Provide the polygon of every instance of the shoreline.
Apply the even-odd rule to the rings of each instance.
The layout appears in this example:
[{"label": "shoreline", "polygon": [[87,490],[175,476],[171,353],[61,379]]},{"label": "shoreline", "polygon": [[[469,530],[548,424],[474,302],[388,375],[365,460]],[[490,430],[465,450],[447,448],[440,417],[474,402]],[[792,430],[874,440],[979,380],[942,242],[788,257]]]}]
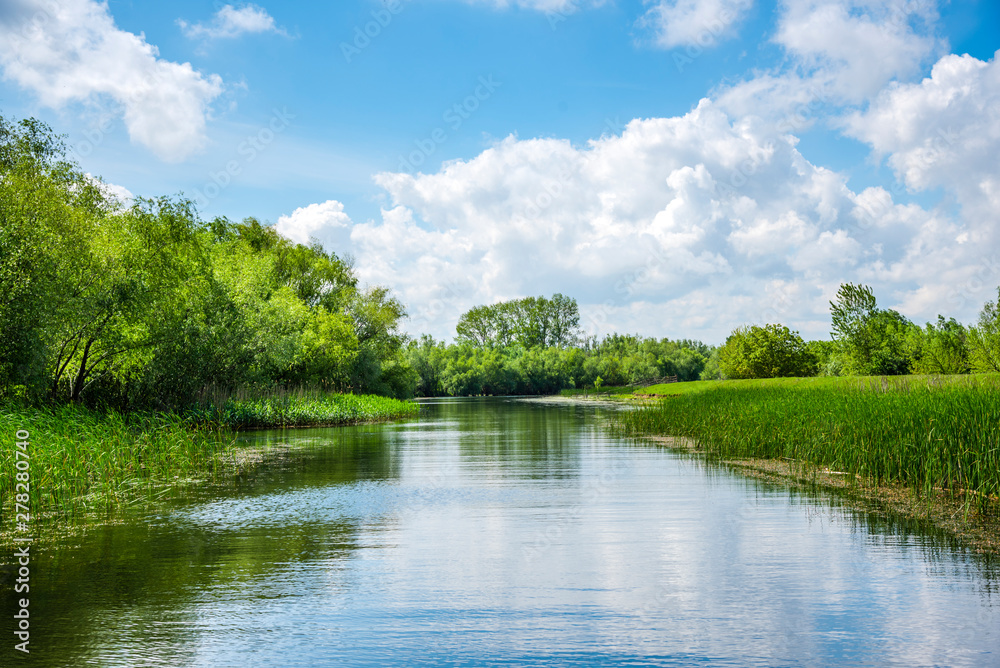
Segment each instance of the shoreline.
[{"label": "shoreline", "polygon": [[750,459],[742,460],[714,457],[690,439],[659,435],[646,435],[634,437],[674,451],[700,455],[709,461],[720,464],[737,473],[767,482],[776,483],[807,489],[820,489],[834,493],[854,510],[885,516],[894,516],[923,523],[945,532],[970,550],[983,555],[1000,555],[1000,515],[983,516],[974,508],[967,507],[963,500],[940,489],[933,489],[930,494],[918,497],[913,490],[902,485],[870,485],[857,477],[799,460]]},{"label": "shoreline", "polygon": [[[367,395],[330,395],[325,401],[287,402],[274,411],[268,406],[238,406],[239,414],[220,414],[224,421],[168,411],[126,413],[106,412],[75,406],[24,406],[0,403],[0,431],[14,433],[18,430],[30,432],[33,440],[22,460],[30,463],[19,491],[30,494],[27,500],[17,499],[30,509],[31,527],[44,532],[56,525],[79,527],[111,523],[138,506],[156,507],[163,499],[182,494],[187,486],[224,484],[251,473],[275,452],[287,457],[291,448],[250,448],[239,443],[240,435],[253,432],[335,428],[403,421],[419,416],[418,404]],[[0,524],[0,544],[9,544],[16,527],[14,511],[14,476],[0,481],[5,514]],[[14,449],[0,451],[0,462],[13,469]]]},{"label": "shoreline", "polygon": [[[905,485],[871,485],[858,477],[800,460],[792,461],[777,459],[728,459],[714,455],[698,446],[692,439],[660,435],[637,435],[631,437],[679,452],[698,455],[709,461],[723,465],[733,472],[767,482],[786,485],[802,489],[819,489],[833,493],[854,510],[884,516],[892,516],[918,522],[946,533],[968,549],[983,555],[1000,555],[1000,504],[993,503],[991,515],[983,516],[974,508],[967,507],[962,496],[956,496],[940,488],[920,496]],[[670,395],[623,395],[559,396],[563,403],[579,402],[600,405],[631,406],[652,405]]]}]

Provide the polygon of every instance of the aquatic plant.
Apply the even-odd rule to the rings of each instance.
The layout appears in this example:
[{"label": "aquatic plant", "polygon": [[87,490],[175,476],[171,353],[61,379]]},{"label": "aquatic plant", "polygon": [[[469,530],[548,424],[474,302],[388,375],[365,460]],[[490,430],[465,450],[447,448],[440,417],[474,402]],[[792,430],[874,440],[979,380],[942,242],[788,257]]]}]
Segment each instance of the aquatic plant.
[{"label": "aquatic plant", "polygon": [[983,510],[1000,496],[1000,377],[982,376],[837,379],[820,383],[765,383],[757,381],[724,384],[678,394],[618,417],[618,424],[626,434],[664,434],[692,438],[707,452],[727,459],[784,458],[805,461],[856,476],[871,483],[899,483],[923,493],[938,488],[965,495]]}]

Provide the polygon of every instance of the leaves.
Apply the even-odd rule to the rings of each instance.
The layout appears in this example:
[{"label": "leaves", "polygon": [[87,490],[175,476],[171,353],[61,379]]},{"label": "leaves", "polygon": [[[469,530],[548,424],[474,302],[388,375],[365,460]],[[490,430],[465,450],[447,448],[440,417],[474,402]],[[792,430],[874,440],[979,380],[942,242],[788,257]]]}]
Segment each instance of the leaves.
[{"label": "leaves", "polygon": [[813,376],[817,373],[818,360],[798,334],[782,325],[769,324],[763,327],[755,326],[736,328],[719,351],[719,367],[725,378],[740,379]]},{"label": "leaves", "polygon": [[46,125],[33,120],[12,124],[0,118],[0,394],[13,385],[29,387],[34,397],[117,405],[123,407],[189,404],[203,387],[308,383],[331,388],[409,395],[416,381],[401,354],[405,337],[398,328],[406,309],[385,287],[360,290],[351,266],[317,245],[295,244],[253,217],[237,224],[221,218],[203,224],[190,201],[178,198],[139,199],[128,210],[75,165],[62,160],[63,144]]},{"label": "leaves", "polygon": [[576,343],[579,333],[579,315],[576,300],[558,293],[550,299],[543,297],[530,297],[484,306],[475,306],[460,317],[456,329],[458,342],[480,347],[519,345],[526,348],[543,347],[568,347]]}]

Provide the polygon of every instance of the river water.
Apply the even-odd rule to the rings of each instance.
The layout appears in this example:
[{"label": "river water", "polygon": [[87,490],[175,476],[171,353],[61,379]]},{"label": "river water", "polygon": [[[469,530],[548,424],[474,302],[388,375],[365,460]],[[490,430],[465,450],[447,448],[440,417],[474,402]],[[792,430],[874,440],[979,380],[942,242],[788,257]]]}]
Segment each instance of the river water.
[{"label": "river water", "polygon": [[251,434],[249,444],[288,444],[293,450],[266,463],[252,478],[194,493],[168,510],[34,548],[31,663],[36,665],[157,666],[665,665],[669,666],[1000,665],[1000,569],[926,529],[842,508],[835,498],[748,479],[694,457],[614,437],[606,427],[612,408],[586,404],[476,399],[427,401],[418,419],[394,424]]}]

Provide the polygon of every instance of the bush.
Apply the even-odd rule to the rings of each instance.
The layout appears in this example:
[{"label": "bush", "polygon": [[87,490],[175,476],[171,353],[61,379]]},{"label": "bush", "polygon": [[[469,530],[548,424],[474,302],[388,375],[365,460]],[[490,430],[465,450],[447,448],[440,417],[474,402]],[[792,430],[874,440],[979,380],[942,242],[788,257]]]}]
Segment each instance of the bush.
[{"label": "bush", "polygon": [[817,374],[818,361],[799,334],[782,325],[769,324],[763,327],[755,326],[736,328],[719,352],[718,364],[722,373],[726,378],[739,379],[812,376]]}]

